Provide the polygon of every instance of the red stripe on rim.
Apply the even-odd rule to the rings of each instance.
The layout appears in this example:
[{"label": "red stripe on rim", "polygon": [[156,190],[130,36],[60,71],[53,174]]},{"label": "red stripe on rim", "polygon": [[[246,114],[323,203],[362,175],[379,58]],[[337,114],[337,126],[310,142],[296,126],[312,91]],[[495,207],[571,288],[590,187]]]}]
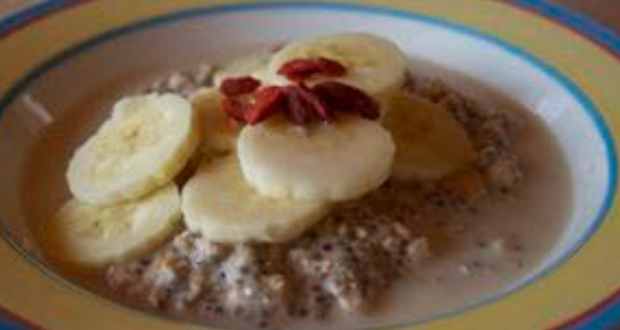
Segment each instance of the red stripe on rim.
[{"label": "red stripe on rim", "polygon": [[5,308],[0,305],[0,317],[1,315],[4,320],[9,320],[7,321],[13,322],[21,326],[24,326],[32,330],[46,330],[46,329],[40,326],[35,324],[28,320],[12,312]]},{"label": "red stripe on rim", "polygon": [[583,312],[566,320],[559,322],[559,324],[551,327],[550,330],[561,329],[573,327],[583,323],[587,321],[597,314],[603,311],[608,307],[620,302],[620,289],[619,289],[595,305]]}]

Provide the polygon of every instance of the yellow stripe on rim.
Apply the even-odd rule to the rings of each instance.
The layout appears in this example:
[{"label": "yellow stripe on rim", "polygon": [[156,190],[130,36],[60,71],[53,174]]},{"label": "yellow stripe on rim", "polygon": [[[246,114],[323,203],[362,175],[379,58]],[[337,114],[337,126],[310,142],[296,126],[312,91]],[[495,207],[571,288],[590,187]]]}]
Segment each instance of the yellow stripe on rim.
[{"label": "yellow stripe on rim", "polygon": [[[582,38],[542,18],[489,1],[456,2],[451,0],[431,1],[378,1],[362,1],[366,5],[378,5],[432,16],[473,27],[485,33],[506,40],[553,65],[577,84],[592,100],[601,111],[611,129],[612,136],[619,136],[620,119],[616,109],[620,109],[620,97],[616,95],[620,80],[620,66],[616,59]],[[592,239],[571,259],[548,276],[505,298],[459,315],[430,323],[425,329],[525,329],[549,327],[585,311],[620,287],[620,263],[614,262],[620,235],[620,221],[616,200],[607,219]],[[97,297],[74,290],[46,276],[11,247],[5,240],[0,242],[0,262],[6,265],[5,271],[0,272],[0,304],[45,328],[69,330],[122,328],[129,329],[198,329],[198,327],[173,322],[131,311]],[[205,5],[204,1],[190,0],[165,1],[133,0],[108,0],[89,3],[59,13],[16,32],[0,42],[0,51],[3,71],[0,77],[0,90],[4,92],[29,70],[60,51],[105,31],[166,13]],[[209,6],[238,4],[247,2],[218,0],[209,2]]]}]

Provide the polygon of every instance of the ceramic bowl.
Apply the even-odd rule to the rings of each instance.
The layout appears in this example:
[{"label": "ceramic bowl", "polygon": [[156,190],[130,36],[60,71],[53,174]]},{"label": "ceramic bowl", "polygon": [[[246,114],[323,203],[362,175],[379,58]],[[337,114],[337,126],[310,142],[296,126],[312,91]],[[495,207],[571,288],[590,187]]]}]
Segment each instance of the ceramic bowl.
[{"label": "ceramic bowl", "polygon": [[[0,153],[2,161],[0,215],[4,238],[0,243],[0,305],[35,325],[51,329],[108,329],[123,324],[125,329],[186,329],[187,325],[124,308],[79,288],[62,279],[40,261],[28,224],[33,215],[47,214],[65,198],[66,188],[62,175],[57,181],[40,184],[24,179],[35,167],[25,165],[41,132],[58,119],[70,116],[72,125],[58,133],[56,147],[35,151],[57,160],[58,169],[67,166],[62,152],[77,145],[70,137],[92,129],[102,119],[76,104],[90,104],[86,100],[112,100],[139,79],[199,62],[218,62],[264,46],[302,37],[346,31],[367,31],[392,39],[415,61],[426,61],[476,80],[509,97],[540,117],[558,140],[570,167],[574,198],[565,232],[544,260],[526,276],[503,290],[427,320],[410,320],[409,324],[428,320],[429,328],[487,328],[500,323],[505,330],[554,326],[583,312],[612,293],[620,283],[620,264],[612,260],[612,251],[619,249],[620,221],[614,208],[617,166],[614,139],[617,134],[620,98],[612,86],[620,86],[620,65],[610,55],[552,23],[501,4],[472,1],[477,10],[466,10],[459,5],[450,7],[449,1],[352,4],[306,3],[238,3],[234,1],[219,1],[215,4],[187,1],[159,4],[142,1],[127,3],[120,1],[95,1],[64,9],[4,36],[0,48],[3,72],[0,76]],[[50,193],[50,203],[32,203],[29,195]]]}]

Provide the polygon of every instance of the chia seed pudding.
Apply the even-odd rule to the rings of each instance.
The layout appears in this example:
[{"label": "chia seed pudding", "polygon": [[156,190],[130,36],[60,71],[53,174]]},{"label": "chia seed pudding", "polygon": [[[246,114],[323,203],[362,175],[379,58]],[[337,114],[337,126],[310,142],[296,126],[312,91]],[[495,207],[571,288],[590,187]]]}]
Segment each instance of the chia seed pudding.
[{"label": "chia seed pudding", "polygon": [[[462,307],[505,288],[535,269],[563,232],[566,206],[571,198],[569,174],[561,151],[542,122],[518,105],[461,75],[443,70],[427,62],[414,59],[414,63],[398,93],[414,100],[421,100],[446,110],[471,142],[475,157],[469,166],[437,179],[402,181],[392,177],[359,198],[331,203],[327,214],[297,237],[283,242],[218,242],[182,224],[156,249],[129,260],[111,262],[93,272],[80,273],[55,265],[66,276],[102,295],[132,307],[202,324],[237,328],[278,329],[341,329],[426,319]],[[111,95],[140,95],[152,93],[174,93],[192,102],[197,94],[218,84],[218,65],[201,64],[187,70],[169,72],[152,81],[135,83],[132,87],[120,86]],[[49,159],[44,151],[58,147],[56,140],[43,137],[29,163],[38,168],[28,179],[35,183],[64,181],[64,163]],[[231,152],[199,148],[173,181],[182,188],[195,173],[201,159],[221,158]],[[109,109],[109,97],[98,97],[76,105],[76,109]],[[48,203],[49,190],[37,187],[28,197],[28,206]],[[75,124],[71,119],[58,120],[47,134],[59,136]],[[77,141],[82,141],[85,132],[67,134]],[[255,60],[256,65],[264,65],[270,53]],[[73,151],[65,147],[63,158],[68,159]],[[55,184],[30,184],[34,187],[59,186]],[[49,218],[38,213],[31,218]],[[468,86],[476,93],[464,93]],[[429,68],[426,73],[414,68]]]},{"label": "chia seed pudding", "polygon": [[[459,94],[437,80],[411,77],[403,89],[413,97],[420,97],[446,108],[467,131],[479,156],[473,168],[440,180],[407,184],[389,180],[378,189],[360,199],[336,205],[327,217],[305,234],[291,242],[279,244],[252,243],[230,244],[213,243],[199,234],[184,229],[169,243],[153,254],[130,262],[111,265],[106,272],[106,284],[119,296],[133,304],[197,320],[242,319],[249,324],[261,328],[283,327],[296,318],[327,319],[334,308],[353,313],[370,313],[394,282],[409,277],[433,255],[434,237],[448,235],[460,224],[454,219],[461,213],[475,212],[481,200],[509,194],[523,180],[524,170],[512,147],[514,141],[519,135],[519,119],[512,114],[479,107],[475,102]],[[203,65],[194,72],[176,72],[152,84],[146,91],[169,92],[190,95],[201,87],[208,86],[211,81],[205,73],[211,67]]]}]

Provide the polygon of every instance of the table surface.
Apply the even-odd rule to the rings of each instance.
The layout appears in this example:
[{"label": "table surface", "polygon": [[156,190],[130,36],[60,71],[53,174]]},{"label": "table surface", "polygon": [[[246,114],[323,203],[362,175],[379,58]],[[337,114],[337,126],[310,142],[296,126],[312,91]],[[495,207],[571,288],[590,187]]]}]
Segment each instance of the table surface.
[{"label": "table surface", "polygon": [[[571,9],[589,16],[601,23],[620,33],[620,0],[547,0],[550,2],[563,5]],[[0,0],[0,16],[5,13],[8,13],[27,5],[40,2],[42,0]],[[507,2],[511,0],[503,0]]]}]

